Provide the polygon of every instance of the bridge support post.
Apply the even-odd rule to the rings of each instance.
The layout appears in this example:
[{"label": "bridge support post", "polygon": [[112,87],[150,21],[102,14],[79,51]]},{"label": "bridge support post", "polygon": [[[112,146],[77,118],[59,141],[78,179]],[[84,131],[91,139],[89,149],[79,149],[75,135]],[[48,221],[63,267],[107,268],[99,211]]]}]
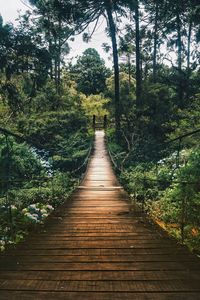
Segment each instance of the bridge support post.
[{"label": "bridge support post", "polygon": [[93,115],[92,126],[95,131],[96,123],[96,117],[97,116]]},{"label": "bridge support post", "polygon": [[107,115],[104,115],[103,126],[104,129],[108,128],[107,127]]}]

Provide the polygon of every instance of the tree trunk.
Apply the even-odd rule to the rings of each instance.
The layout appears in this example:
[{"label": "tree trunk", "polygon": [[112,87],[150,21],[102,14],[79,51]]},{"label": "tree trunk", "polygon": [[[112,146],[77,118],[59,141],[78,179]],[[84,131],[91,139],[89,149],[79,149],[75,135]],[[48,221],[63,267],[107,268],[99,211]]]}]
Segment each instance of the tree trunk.
[{"label": "tree trunk", "polygon": [[47,37],[48,45],[48,50],[50,54],[51,58],[50,73],[50,78],[53,79],[53,60],[52,45],[52,39],[51,28],[51,24],[50,26],[51,22],[49,15],[47,19],[48,21],[48,29],[46,39]]},{"label": "tree trunk", "polygon": [[135,21],[136,39],[135,41],[136,45],[136,105],[138,109],[141,105],[141,87],[142,89],[141,82],[141,71],[140,62],[141,58],[140,49],[140,42],[139,19],[139,4],[138,0],[136,1],[135,12]]},{"label": "tree trunk", "polygon": [[181,16],[177,15],[177,38],[178,54],[178,70],[181,71],[182,69],[182,47],[181,34],[181,30],[180,17]]},{"label": "tree trunk", "polygon": [[110,0],[105,2],[107,15],[109,24],[110,33],[112,42],[113,56],[114,67],[115,87],[115,116],[116,136],[118,140],[119,138],[121,125],[120,122],[121,115],[120,110],[120,92],[119,73],[119,68],[118,55],[118,51],[116,37],[116,28],[113,17],[112,12],[112,3]]},{"label": "tree trunk", "polygon": [[178,65],[178,97],[179,107],[182,108],[183,108],[183,94],[182,77],[182,46],[181,31],[181,27],[180,12],[180,8],[178,2],[177,4],[176,17],[177,35],[177,42],[178,54],[177,52],[178,59],[177,57]]},{"label": "tree trunk", "polygon": [[128,53],[128,69],[129,83],[129,95],[131,91],[131,55],[132,54]]},{"label": "tree trunk", "polygon": [[[57,89],[58,74],[58,67],[57,56],[58,58],[57,53],[54,53],[54,75],[55,85]],[[57,39],[54,35],[54,46],[56,50],[57,47]]]},{"label": "tree trunk", "polygon": [[188,29],[187,46],[187,79],[186,96],[186,100],[188,100],[190,93],[190,79],[191,71],[190,66],[191,50],[191,42],[192,26],[192,21],[191,19],[189,20]]},{"label": "tree trunk", "polygon": [[158,5],[158,1],[156,0],[155,7],[155,14],[154,31],[154,41],[153,58],[153,82],[156,83],[157,75],[157,49],[158,33],[158,10],[159,6]]},{"label": "tree trunk", "polygon": [[50,37],[49,41],[49,45],[48,48],[51,58],[50,73],[50,77],[53,81],[53,62],[52,55],[53,57],[52,50],[52,42]]},{"label": "tree trunk", "polygon": [[192,22],[190,18],[189,23],[188,33],[187,46],[187,68],[188,72],[190,68],[190,63],[191,49],[190,50],[191,46],[190,48],[191,40],[192,26]]},{"label": "tree trunk", "polygon": [[61,30],[62,28],[61,19],[59,15],[58,26],[59,29],[58,34],[58,45],[57,62],[57,93],[60,94],[61,77]]}]

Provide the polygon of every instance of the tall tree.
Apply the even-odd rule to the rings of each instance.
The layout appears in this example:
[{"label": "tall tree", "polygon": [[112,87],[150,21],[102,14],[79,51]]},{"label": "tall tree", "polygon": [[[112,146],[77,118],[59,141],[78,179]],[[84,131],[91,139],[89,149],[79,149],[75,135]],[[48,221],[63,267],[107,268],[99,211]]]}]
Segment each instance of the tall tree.
[{"label": "tall tree", "polygon": [[121,126],[120,121],[121,117],[120,108],[120,91],[119,72],[119,67],[118,52],[116,36],[116,27],[112,13],[112,1],[110,0],[108,1],[104,1],[105,6],[108,19],[110,34],[112,42],[113,56],[114,67],[115,81],[115,119],[116,125],[117,139],[119,139],[119,134]]},{"label": "tall tree", "polygon": [[138,0],[130,0],[128,4],[131,14],[131,22],[134,22],[134,31],[130,26],[126,26],[127,32],[128,35],[132,35],[133,40],[132,43],[134,45],[133,49],[135,49],[135,63],[136,75],[135,73],[136,79],[136,104],[138,111],[141,106],[141,102],[142,84],[141,63],[141,46],[140,25],[140,1]]},{"label": "tall tree", "polygon": [[101,58],[99,54],[96,50],[92,48],[87,48],[83,53],[78,59],[76,64],[70,67],[70,71],[72,78],[76,81],[77,85],[77,89],[81,92],[87,95],[94,94],[98,94],[105,91],[106,83],[106,78],[110,76],[110,72],[112,72],[107,68],[106,68],[104,60],[102,59]]},{"label": "tall tree", "polygon": [[[185,104],[185,96],[187,88],[185,82],[185,58],[186,58],[185,54],[188,50],[188,57],[190,62],[190,52],[191,30],[191,25],[189,25],[188,35],[187,37],[188,18],[188,14],[190,10],[193,1],[187,0],[177,0],[175,3],[171,0],[167,0],[166,3],[166,7],[165,22],[166,32],[168,36],[168,47],[171,47],[171,49],[176,50],[177,56],[176,71],[177,79],[176,77],[177,83],[177,92],[178,104],[181,109],[183,109]],[[187,45],[189,40],[189,46]]]},{"label": "tall tree", "polygon": [[138,108],[141,106],[141,94],[142,90],[141,75],[141,61],[140,46],[140,30],[139,11],[139,0],[136,0],[135,3],[135,30],[136,34],[135,35],[136,53],[136,104]]},{"label": "tall tree", "polygon": [[154,28],[154,34],[153,41],[154,39],[153,46],[153,80],[154,84],[156,81],[156,77],[157,73],[156,75],[157,67],[157,53],[158,37],[158,20],[159,8],[159,4],[158,0],[155,0],[155,11]]},{"label": "tall tree", "polygon": [[29,23],[29,13],[20,18],[18,27],[14,27],[10,25],[3,25],[2,18],[0,21],[0,34],[1,38],[0,51],[0,68],[4,75],[4,76],[1,82],[1,88],[0,92],[3,93],[4,97],[7,101],[10,108],[15,115],[17,111],[23,110],[23,106],[18,87],[15,81],[15,75],[24,75],[21,77],[29,79],[29,84],[27,96],[27,101],[30,101],[35,94],[36,89],[39,89],[45,82],[48,76],[49,65],[50,63],[49,54],[41,40],[36,28]]},{"label": "tall tree", "polygon": [[64,61],[63,56],[69,53],[68,39],[73,35],[73,30],[71,25],[70,27],[70,18],[66,18],[66,16],[63,16],[63,12],[66,12],[66,6],[70,10],[71,5],[66,1],[65,6],[63,6],[62,1],[56,0],[50,0],[46,1],[40,0],[30,0],[29,2],[35,6],[34,12],[38,17],[38,21],[37,19],[38,26],[43,34],[45,39],[48,44],[48,49],[51,56],[51,66],[50,70],[51,78],[53,78],[55,82],[57,93],[59,94],[60,90],[61,80],[61,66]]},{"label": "tall tree", "polygon": [[126,63],[124,63],[121,65],[120,66],[120,71],[122,71],[121,68],[124,69],[128,68],[127,69],[126,73],[127,72],[129,76],[129,94],[131,91],[131,78],[135,72],[133,72],[133,68],[132,64],[133,56],[135,52],[135,45],[133,45],[133,33],[132,26],[127,25],[126,28],[127,33],[122,35],[124,36],[120,38],[119,51],[119,55],[121,59],[125,60]]}]

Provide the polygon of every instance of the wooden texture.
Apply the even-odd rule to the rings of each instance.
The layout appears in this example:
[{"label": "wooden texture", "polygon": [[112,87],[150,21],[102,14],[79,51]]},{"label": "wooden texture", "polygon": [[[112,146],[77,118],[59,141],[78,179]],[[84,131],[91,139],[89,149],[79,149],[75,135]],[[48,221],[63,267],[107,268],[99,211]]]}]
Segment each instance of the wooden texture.
[{"label": "wooden texture", "polygon": [[86,175],[80,186],[74,193],[71,199],[54,212],[45,225],[36,232],[30,234],[28,238],[14,249],[10,250],[0,255],[0,299],[58,299],[85,300],[160,299],[200,299],[200,263],[198,258],[188,252],[186,248],[179,245],[155,226],[149,224],[145,217],[133,209],[127,195],[118,182],[114,173],[105,147],[103,131],[96,131],[95,151],[91,158]]}]

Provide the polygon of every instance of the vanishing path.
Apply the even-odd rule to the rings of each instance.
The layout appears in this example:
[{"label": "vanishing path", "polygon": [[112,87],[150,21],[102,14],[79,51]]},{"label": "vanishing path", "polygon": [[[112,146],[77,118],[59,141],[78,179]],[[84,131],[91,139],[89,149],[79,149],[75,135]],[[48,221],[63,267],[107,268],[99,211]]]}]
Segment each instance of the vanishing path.
[{"label": "vanishing path", "polygon": [[17,249],[3,254],[0,261],[0,299],[10,300],[15,299],[52,299],[89,300],[160,299],[189,299],[193,300],[200,299],[200,262],[184,248],[178,245],[155,227],[151,226],[140,216],[131,212],[127,195],[119,185],[113,172],[110,161],[105,148],[103,131],[96,131],[95,151],[91,159],[86,176],[82,184],[75,192],[71,200],[65,204],[51,216],[49,221],[38,234],[34,233],[28,237],[26,241],[18,245]]}]

